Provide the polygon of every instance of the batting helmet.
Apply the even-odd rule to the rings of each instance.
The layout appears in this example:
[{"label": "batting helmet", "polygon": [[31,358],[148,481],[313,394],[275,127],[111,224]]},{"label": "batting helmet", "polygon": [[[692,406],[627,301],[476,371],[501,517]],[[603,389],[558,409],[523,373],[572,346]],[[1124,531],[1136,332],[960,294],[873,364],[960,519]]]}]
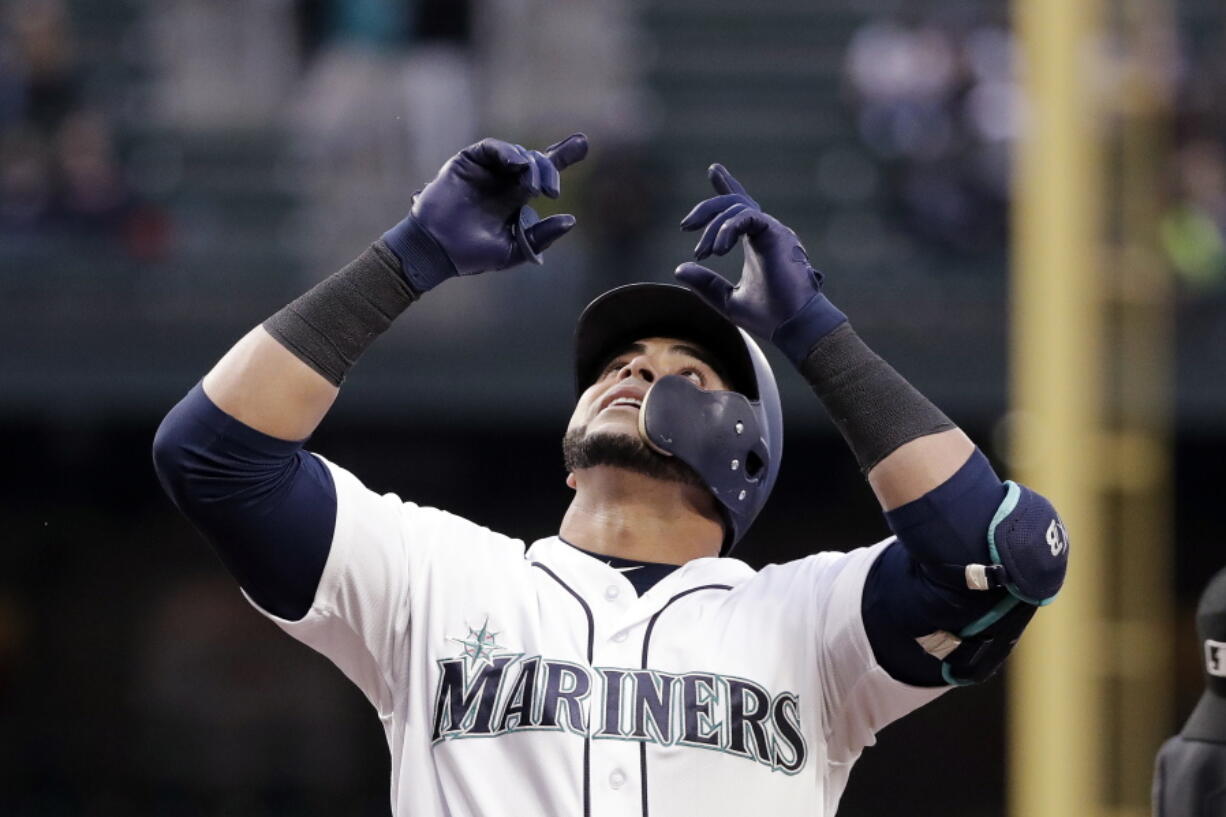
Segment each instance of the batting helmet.
[{"label": "batting helmet", "polygon": [[681,376],[667,376],[653,383],[638,415],[641,435],[655,451],[677,458],[694,470],[715,497],[725,518],[724,553],[731,549],[744,535],[769,497],[780,467],[783,438],[782,413],[777,384],[766,356],[750,337],[685,287],[670,284],[642,283],[620,286],[599,296],[586,307],[577,323],[575,349],[575,382],[577,395],[595,382],[605,364],[631,344],[646,337],[669,337],[694,341],[711,353],[721,366],[732,391],[705,391]]}]

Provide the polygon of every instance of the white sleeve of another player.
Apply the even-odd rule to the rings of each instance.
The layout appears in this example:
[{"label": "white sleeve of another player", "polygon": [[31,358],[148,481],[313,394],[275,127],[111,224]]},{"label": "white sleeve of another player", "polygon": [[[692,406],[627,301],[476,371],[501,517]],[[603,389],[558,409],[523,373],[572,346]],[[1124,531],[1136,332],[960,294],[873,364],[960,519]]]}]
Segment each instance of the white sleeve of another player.
[{"label": "white sleeve of another player", "polygon": [[889,540],[833,558],[822,575],[823,591],[818,598],[817,619],[819,638],[819,658],[829,760],[834,764],[847,764],[847,771],[865,747],[875,743],[875,733],[891,722],[938,697],[950,687],[915,687],[893,679],[876,661],[861,617],[861,598],[869,570]]},{"label": "white sleeve of another player", "polygon": [[332,544],[312,607],[302,619],[291,621],[269,614],[248,598],[253,605],[289,634],[329,658],[356,684],[383,717],[392,712],[399,673],[407,671],[408,662],[399,652],[407,650],[411,583],[415,566],[443,548],[452,553],[491,544],[501,547],[517,546],[522,555],[523,545],[445,511],[404,502],[393,494],[379,494],[365,487],[352,473],[320,457],[333,475],[337,496],[337,514]]}]

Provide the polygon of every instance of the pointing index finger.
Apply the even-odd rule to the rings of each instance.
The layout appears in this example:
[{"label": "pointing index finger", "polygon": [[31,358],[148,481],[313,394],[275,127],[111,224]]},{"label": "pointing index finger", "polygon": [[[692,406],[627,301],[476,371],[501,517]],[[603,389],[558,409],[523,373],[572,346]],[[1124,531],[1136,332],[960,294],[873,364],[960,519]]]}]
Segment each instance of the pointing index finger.
[{"label": "pointing index finger", "polygon": [[739,194],[749,196],[743,185],[736,180],[722,164],[716,163],[710,166],[708,170],[708,176],[715,190],[722,194]]},{"label": "pointing index finger", "polygon": [[588,141],[586,135],[582,133],[576,133],[546,148],[543,152],[550,160],[556,168],[560,171],[580,161],[588,154]]}]

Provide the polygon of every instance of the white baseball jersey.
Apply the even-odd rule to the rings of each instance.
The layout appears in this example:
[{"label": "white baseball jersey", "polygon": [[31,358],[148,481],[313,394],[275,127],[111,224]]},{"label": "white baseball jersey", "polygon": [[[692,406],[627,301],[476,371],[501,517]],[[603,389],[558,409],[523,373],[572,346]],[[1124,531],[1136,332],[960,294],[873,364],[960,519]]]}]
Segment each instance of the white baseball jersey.
[{"label": "white baseball jersey", "polygon": [[639,597],[621,572],[553,537],[526,545],[446,512],[375,494],[344,469],[330,463],[339,504],[331,550],[312,608],[299,622],[273,618],[284,630],[334,661],[378,709],[392,756],[392,811],[401,817],[436,815],[586,817],[669,815],[834,815],[852,764],[882,726],[940,695],[943,689],[912,687],[892,679],[875,661],[860,616],[861,591],[870,565],[886,543],[845,553],[822,553],[757,572],[735,558],[691,560]]}]

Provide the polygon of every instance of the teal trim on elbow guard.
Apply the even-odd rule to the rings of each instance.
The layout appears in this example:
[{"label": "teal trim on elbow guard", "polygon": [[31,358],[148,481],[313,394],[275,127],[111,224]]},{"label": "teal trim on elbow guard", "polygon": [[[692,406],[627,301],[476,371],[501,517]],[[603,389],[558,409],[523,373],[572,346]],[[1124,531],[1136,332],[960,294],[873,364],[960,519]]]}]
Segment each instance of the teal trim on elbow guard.
[{"label": "teal trim on elbow guard", "polygon": [[1004,568],[1004,586],[1013,597],[1037,607],[1045,606],[1053,601],[1058,593],[1066,574],[1069,548],[1067,531],[1057,512],[1046,498],[1013,481],[1006,481],[1006,497],[997,510],[988,529],[989,553],[993,563]]},{"label": "teal trim on elbow guard", "polygon": [[1012,596],[1004,596],[999,603],[981,617],[959,631],[958,636],[963,638],[977,635],[986,630],[1005,616],[1019,603],[1018,599]]},{"label": "teal trim on elbow guard", "polygon": [[[980,646],[966,640],[976,638],[1010,614],[1019,603],[1019,599],[1007,594],[991,610],[958,632],[958,637],[963,640],[959,647],[967,646],[974,647]],[[941,674],[946,683],[960,686],[973,684],[981,680],[977,673],[971,678],[959,678],[954,675],[955,668],[951,660],[942,660],[941,665]],[[973,661],[962,662],[957,649],[947,657],[962,665],[961,669],[974,671],[980,669],[979,665],[982,661],[982,657],[976,653]],[[978,642],[990,645],[994,639],[988,638],[979,638]],[[992,673],[1000,666],[998,661],[991,671]],[[1002,654],[1000,661],[1004,658]]]},{"label": "teal trim on elbow guard", "polygon": [[986,615],[966,628],[959,634],[956,647],[941,657],[941,677],[947,684],[964,685],[982,682],[997,672],[1015,645],[1038,608],[1006,594],[1003,599]]}]

